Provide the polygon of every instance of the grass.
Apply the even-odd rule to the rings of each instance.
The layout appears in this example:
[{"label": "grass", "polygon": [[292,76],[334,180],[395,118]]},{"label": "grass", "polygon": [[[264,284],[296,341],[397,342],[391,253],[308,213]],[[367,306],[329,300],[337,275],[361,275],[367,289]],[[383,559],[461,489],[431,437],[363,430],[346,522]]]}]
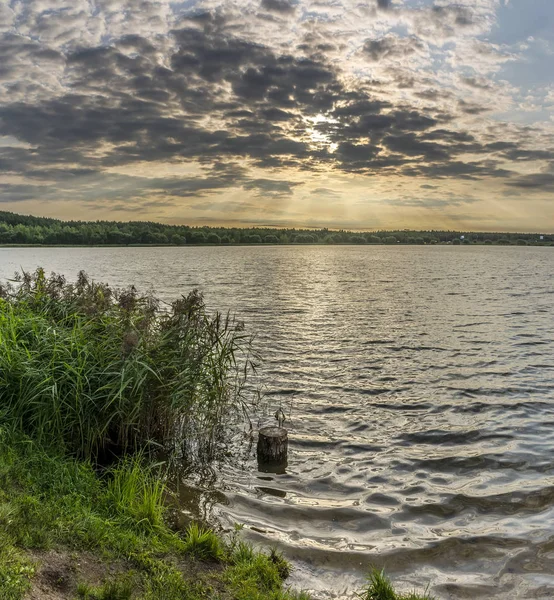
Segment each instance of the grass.
[{"label": "grass", "polygon": [[140,453],[131,457],[127,457],[108,471],[109,480],[107,486],[107,501],[120,515],[141,527],[150,530],[163,527],[163,520],[165,509],[163,499],[165,490],[163,482],[153,471],[152,467],[145,466],[143,457]]},{"label": "grass", "polygon": [[[22,600],[28,590],[42,580],[42,574],[49,565],[50,557],[65,557],[70,564],[83,566],[68,569],[60,579],[67,579],[75,597],[91,600],[263,600],[303,600],[307,597],[286,589],[284,581],[290,567],[278,554],[260,552],[233,536],[227,539],[198,524],[191,524],[184,533],[172,531],[164,520],[163,483],[154,477],[155,472],[138,457],[124,459],[100,475],[90,462],[56,453],[5,425],[0,428],[0,599]],[[91,581],[89,571],[98,573]]]},{"label": "grass", "polygon": [[131,600],[133,593],[133,582],[128,578],[124,579],[117,579],[107,582],[100,586],[92,586],[81,583],[77,588],[77,595],[84,600]]},{"label": "grass", "polygon": [[390,580],[385,574],[383,570],[372,569],[368,577],[368,584],[366,589],[358,596],[362,600],[434,600],[431,596],[426,593],[421,595],[414,591],[406,594],[402,594],[395,591]]},{"label": "grass", "polygon": [[34,273],[24,273],[13,286],[0,286],[0,400],[5,420],[40,442],[54,444],[77,456],[103,462],[112,455],[145,448],[150,444],[179,447],[183,454],[209,460],[217,455],[231,420],[247,410],[245,384],[248,373],[254,368],[249,337],[244,332],[242,326],[228,315],[208,314],[202,296],[195,291],[165,307],[149,295],[139,295],[134,288],[114,290],[107,285],[93,282],[82,272],[75,283],[69,283],[60,275],[46,276],[41,268]]},{"label": "grass", "polygon": [[191,523],[186,531],[185,538],[185,550],[191,555],[202,560],[206,560],[219,561],[223,559],[225,555],[225,550],[220,539],[214,532],[196,523]]}]

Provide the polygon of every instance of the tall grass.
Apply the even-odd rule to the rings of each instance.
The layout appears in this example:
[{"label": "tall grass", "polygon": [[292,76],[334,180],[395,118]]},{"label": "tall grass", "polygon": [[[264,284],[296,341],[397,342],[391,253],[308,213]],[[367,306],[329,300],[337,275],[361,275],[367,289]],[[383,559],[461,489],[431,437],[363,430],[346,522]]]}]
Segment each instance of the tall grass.
[{"label": "tall grass", "polygon": [[164,523],[164,498],[165,487],[162,479],[153,474],[153,467],[144,465],[142,455],[139,453],[131,457],[126,457],[115,466],[110,469],[110,476],[107,486],[107,500],[109,504],[118,514],[144,529],[150,529],[161,528]]},{"label": "tall grass", "polygon": [[358,597],[362,600],[433,600],[435,599],[426,592],[420,594],[415,591],[404,594],[398,593],[394,588],[390,580],[386,575],[384,570],[372,569],[368,577],[368,583],[366,588]]},{"label": "tall grass", "polygon": [[91,280],[81,271],[75,283],[68,283],[62,275],[46,276],[42,268],[33,273],[23,273],[14,284],[0,287],[0,404],[3,418],[40,442],[52,443],[75,455],[102,461],[108,454],[143,448],[150,442],[164,445],[179,443],[186,454],[211,459],[217,452],[229,420],[247,409],[245,381],[254,366],[250,340],[239,323],[229,316],[208,314],[202,295],[194,291],[161,310],[159,301],[149,295],[140,295],[134,287],[121,291]]}]

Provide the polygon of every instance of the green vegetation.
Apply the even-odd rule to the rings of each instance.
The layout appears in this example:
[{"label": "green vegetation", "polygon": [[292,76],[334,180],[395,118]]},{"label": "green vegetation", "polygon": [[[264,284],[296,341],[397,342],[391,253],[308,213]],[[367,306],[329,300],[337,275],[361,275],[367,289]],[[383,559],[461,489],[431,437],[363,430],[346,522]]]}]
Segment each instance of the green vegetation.
[{"label": "green vegetation", "polygon": [[26,216],[0,211],[0,245],[173,245],[208,244],[212,245],[229,244],[408,244],[412,245],[459,244],[463,234],[465,244],[529,245],[554,245],[554,235],[544,235],[543,241],[538,234],[522,233],[497,233],[446,231],[416,231],[404,230],[365,232],[331,231],[326,228],[315,229],[193,227],[182,225],[167,225],[153,222],[67,221],[40,217]]},{"label": "green vegetation", "polygon": [[421,595],[415,592],[404,594],[397,593],[394,589],[390,581],[386,576],[383,570],[373,569],[368,578],[368,584],[366,589],[363,593],[359,595],[360,600],[433,600],[433,598],[427,594]]},{"label": "green vegetation", "polygon": [[211,458],[216,454],[230,417],[247,409],[244,388],[245,377],[251,367],[250,342],[241,325],[228,316],[208,315],[201,295],[195,292],[176,301],[165,310],[160,310],[158,302],[150,296],[140,296],[134,288],[116,292],[106,285],[92,282],[81,272],[75,285],[58,275],[46,276],[41,268],[33,274],[24,273],[16,287],[0,287],[0,399],[5,419],[38,441],[55,444],[69,452],[85,458],[105,458],[107,454],[143,448],[152,442],[165,445],[179,443],[183,450]]},{"label": "green vegetation", "polygon": [[142,463],[140,457],[123,459],[118,466],[98,474],[89,461],[73,459],[41,445],[4,424],[0,429],[0,599],[20,600],[31,587],[36,591],[64,591],[63,597],[93,600],[213,600],[301,600],[308,596],[287,590],[283,583],[289,567],[281,557],[275,558],[274,553],[261,553],[232,537],[226,540],[209,530],[193,524],[184,533],[172,532],[162,518],[166,510],[160,495],[161,479],[153,486],[153,469]]},{"label": "green vegetation", "polygon": [[224,555],[224,549],[220,540],[212,531],[203,527],[196,523],[191,523],[188,528],[186,534],[186,541],[185,548],[191,555],[204,560],[220,560]]}]

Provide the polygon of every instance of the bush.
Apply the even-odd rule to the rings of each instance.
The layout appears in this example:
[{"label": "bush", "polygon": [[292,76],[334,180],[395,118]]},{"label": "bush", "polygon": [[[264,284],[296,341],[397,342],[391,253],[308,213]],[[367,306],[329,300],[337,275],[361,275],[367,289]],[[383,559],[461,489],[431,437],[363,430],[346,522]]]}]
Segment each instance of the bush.
[{"label": "bush", "polygon": [[228,420],[246,410],[245,379],[253,365],[250,353],[250,338],[244,334],[242,325],[227,315],[208,315],[201,293],[195,291],[173,303],[168,310],[161,311],[154,297],[139,295],[134,288],[122,291],[112,290],[108,285],[91,282],[82,271],[74,285],[58,275],[46,276],[41,268],[33,274],[24,273],[15,287],[0,287],[0,402],[7,418],[18,428],[38,441],[62,446],[64,450],[86,458],[101,459],[111,452],[119,453],[143,447],[151,441],[161,444],[180,443],[186,454],[212,458],[223,437]]}]

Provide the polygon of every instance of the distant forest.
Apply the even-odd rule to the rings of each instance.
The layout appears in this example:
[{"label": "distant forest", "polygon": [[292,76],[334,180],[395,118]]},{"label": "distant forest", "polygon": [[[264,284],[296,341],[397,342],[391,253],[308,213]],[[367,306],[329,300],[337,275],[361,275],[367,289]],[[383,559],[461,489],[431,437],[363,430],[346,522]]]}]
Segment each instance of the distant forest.
[{"label": "distant forest", "polygon": [[0,245],[141,245],[258,244],[415,244],[423,245],[438,244],[490,244],[513,245],[554,245],[554,234],[504,233],[485,233],[454,231],[413,231],[409,230],[358,232],[340,230],[316,229],[193,227],[182,225],[167,225],[155,222],[67,221],[41,217],[26,216],[0,211]]}]

